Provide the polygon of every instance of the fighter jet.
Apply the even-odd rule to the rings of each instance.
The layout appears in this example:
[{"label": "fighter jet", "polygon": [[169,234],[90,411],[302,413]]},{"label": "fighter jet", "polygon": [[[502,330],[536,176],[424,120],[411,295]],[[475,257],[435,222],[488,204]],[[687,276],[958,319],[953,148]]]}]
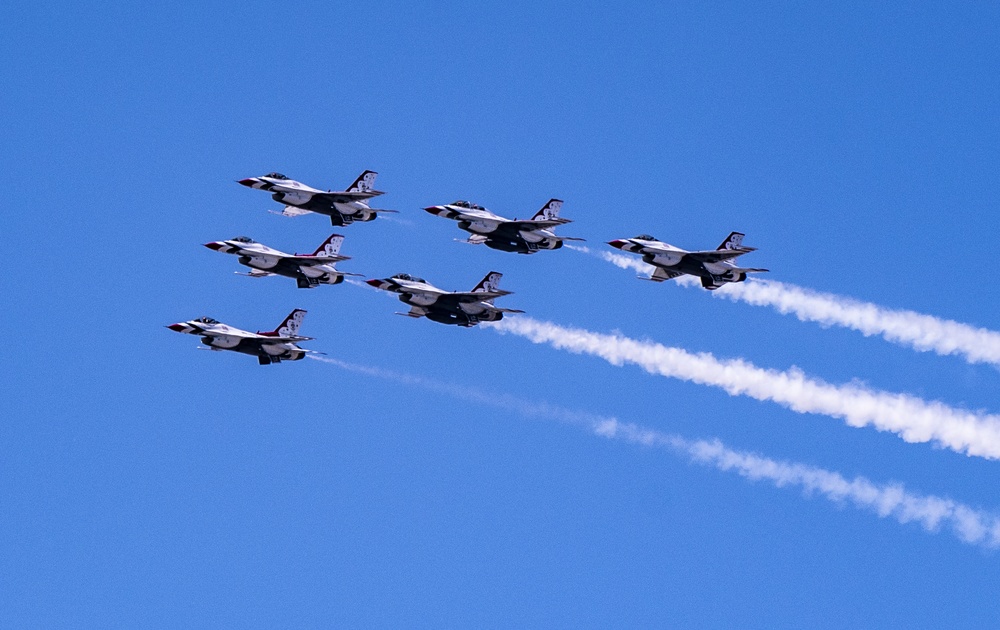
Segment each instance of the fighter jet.
[{"label": "fighter jet", "polygon": [[543,249],[547,250],[560,249],[563,245],[563,241],[581,241],[585,239],[557,236],[553,231],[554,227],[572,222],[570,220],[557,217],[564,202],[558,199],[552,199],[529,220],[513,220],[497,215],[483,207],[461,200],[445,205],[434,206],[423,208],[429,213],[458,221],[458,226],[472,235],[465,242],[472,244],[484,244],[493,249],[524,254],[531,254]]},{"label": "fighter jet", "polygon": [[611,246],[624,251],[641,254],[643,261],[657,267],[651,277],[645,279],[660,282],[686,274],[700,277],[702,285],[705,289],[714,290],[727,283],[745,281],[748,273],[767,272],[767,269],[737,267],[732,261],[737,257],[757,249],[741,245],[745,234],[733,231],[716,250],[690,252],[660,241],[649,235],[644,234],[628,239],[620,239],[607,242]]},{"label": "fighter jet", "polygon": [[240,264],[251,268],[250,273],[240,274],[255,278],[278,275],[294,278],[299,288],[312,288],[322,284],[336,285],[343,282],[345,274],[355,276],[361,275],[338,271],[333,263],[350,258],[338,254],[344,239],[343,235],[333,234],[312,254],[287,254],[256,242],[245,236],[238,236],[230,240],[205,243],[204,247],[225,253],[238,255]]},{"label": "fighter jet", "polygon": [[280,362],[284,360],[291,361],[299,360],[312,351],[299,348],[296,343],[312,339],[308,337],[299,336],[298,332],[306,311],[297,308],[286,317],[280,326],[273,331],[253,333],[229,326],[209,317],[203,317],[185,322],[172,324],[166,327],[177,332],[201,336],[202,341],[209,349],[217,351],[229,350],[256,356],[261,365]]},{"label": "fighter jet", "polygon": [[399,300],[412,306],[408,313],[395,313],[415,318],[425,317],[436,322],[467,327],[475,326],[481,321],[497,321],[503,318],[504,313],[522,313],[522,310],[499,308],[492,303],[495,298],[511,294],[511,292],[497,289],[502,274],[491,270],[471,292],[447,292],[428,283],[423,279],[406,274],[398,274],[390,278],[368,280],[368,284],[379,289],[399,293]]},{"label": "fighter jet", "polygon": [[377,173],[366,169],[346,191],[324,191],[314,188],[275,172],[263,176],[238,180],[241,185],[271,192],[273,200],[285,204],[283,211],[275,213],[285,216],[297,216],[310,213],[316,213],[329,216],[333,226],[344,226],[357,221],[364,222],[374,220],[378,213],[395,213],[395,210],[373,209],[369,207],[367,200],[385,193],[374,189],[374,184]]}]

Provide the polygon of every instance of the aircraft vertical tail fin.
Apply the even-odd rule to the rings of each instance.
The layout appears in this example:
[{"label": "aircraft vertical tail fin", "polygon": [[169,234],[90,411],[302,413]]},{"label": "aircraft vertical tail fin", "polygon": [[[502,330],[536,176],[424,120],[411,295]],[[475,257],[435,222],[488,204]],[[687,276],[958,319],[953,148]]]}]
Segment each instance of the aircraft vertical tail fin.
[{"label": "aircraft vertical tail fin", "polygon": [[367,169],[358,177],[346,191],[347,192],[369,192],[374,190],[375,180],[378,173]]},{"label": "aircraft vertical tail fin", "polygon": [[557,218],[563,204],[563,201],[558,199],[552,198],[532,217],[532,220],[549,220]]},{"label": "aircraft vertical tail fin", "polygon": [[344,237],[344,236],[337,234],[333,234],[312,254],[315,256],[338,256]]},{"label": "aircraft vertical tail fin", "polygon": [[494,292],[498,290],[499,281],[503,274],[493,271],[491,271],[479,282],[473,290],[472,293],[481,292]]},{"label": "aircraft vertical tail fin", "polygon": [[717,248],[718,250],[743,249],[742,245],[742,241],[745,235],[745,234],[733,231]]},{"label": "aircraft vertical tail fin", "polygon": [[291,312],[275,330],[271,332],[277,336],[284,337],[292,337],[297,336],[305,315],[307,311],[300,309],[296,309]]}]

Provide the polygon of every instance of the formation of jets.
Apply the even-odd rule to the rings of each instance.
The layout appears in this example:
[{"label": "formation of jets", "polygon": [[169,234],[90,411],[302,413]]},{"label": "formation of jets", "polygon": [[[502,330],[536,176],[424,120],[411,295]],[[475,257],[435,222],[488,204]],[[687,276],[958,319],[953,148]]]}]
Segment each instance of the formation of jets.
[{"label": "formation of jets", "polygon": [[[528,220],[508,219],[472,202],[462,201],[423,208],[429,213],[456,221],[460,229],[470,234],[463,242],[484,245],[496,250],[526,254],[562,248],[565,241],[584,241],[580,238],[557,235],[554,228],[572,222],[559,216],[564,201],[552,198]],[[367,280],[369,286],[395,293],[411,310],[400,315],[465,327],[502,319],[505,314],[525,311],[495,306],[494,300],[512,293],[498,288],[502,273],[491,271],[469,292],[442,290],[422,278],[403,273],[382,279]],[[756,249],[742,245],[744,234],[734,231],[715,250],[687,251],[645,235],[608,241],[612,247],[642,256],[642,260],[655,268],[648,280],[660,282],[686,275],[699,277],[703,287],[712,291],[728,283],[745,281],[749,273],[767,272],[763,269],[737,266],[735,259]],[[238,181],[241,185],[270,192],[274,200],[284,205],[281,211],[271,211],[287,217],[313,213],[328,216],[332,225],[339,227],[374,220],[379,214],[397,211],[370,207],[369,199],[385,194],[374,187],[377,173],[366,169],[345,191],[319,190],[275,172]],[[335,264],[350,258],[339,253],[345,236],[333,233],[311,254],[289,254],[242,236],[203,244],[209,249],[238,256],[238,262],[250,270],[242,275],[257,278],[277,275],[295,279],[298,288],[313,288],[323,284],[335,285],[344,282],[345,276],[361,276],[336,269]],[[205,317],[166,326],[175,332],[197,335],[209,350],[228,350],[256,356],[261,365],[298,360],[313,352],[296,345],[311,338],[297,335],[306,311],[297,308],[273,331],[252,333]]]}]

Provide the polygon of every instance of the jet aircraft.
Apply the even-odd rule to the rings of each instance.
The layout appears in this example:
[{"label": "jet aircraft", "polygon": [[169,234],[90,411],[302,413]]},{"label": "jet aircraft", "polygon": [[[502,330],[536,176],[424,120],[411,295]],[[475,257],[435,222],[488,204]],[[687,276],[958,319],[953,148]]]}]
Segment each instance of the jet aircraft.
[{"label": "jet aircraft", "polygon": [[239,236],[229,240],[204,243],[205,247],[218,251],[239,256],[239,263],[251,268],[250,272],[242,275],[256,278],[277,275],[294,278],[299,288],[312,288],[322,284],[336,285],[343,282],[345,274],[355,276],[361,275],[338,271],[334,266],[335,262],[350,259],[338,254],[344,239],[343,235],[333,234],[312,254],[289,254],[273,249],[244,236]]},{"label": "jet aircraft", "polygon": [[531,254],[543,249],[547,250],[560,249],[563,245],[563,241],[581,241],[585,239],[557,236],[553,231],[554,227],[572,222],[558,216],[564,201],[557,199],[552,199],[529,220],[513,220],[497,215],[483,207],[461,200],[446,205],[432,206],[424,208],[429,213],[458,221],[459,228],[472,234],[465,242],[472,244],[484,244],[493,249],[524,254]]},{"label": "jet aircraft", "polygon": [[497,321],[503,318],[504,313],[522,313],[522,310],[499,308],[492,303],[495,298],[511,294],[511,292],[497,289],[502,273],[491,271],[476,286],[471,292],[448,292],[431,285],[423,279],[406,274],[398,274],[389,278],[367,280],[368,284],[379,289],[399,293],[399,300],[411,306],[411,311],[397,314],[415,318],[426,317],[435,322],[470,327],[482,321]]},{"label": "jet aircraft", "polygon": [[327,191],[319,190],[275,172],[259,177],[241,179],[238,183],[248,187],[271,192],[274,200],[285,205],[283,211],[275,213],[285,216],[297,216],[310,213],[316,213],[329,216],[333,226],[343,226],[358,221],[364,222],[374,220],[378,213],[395,213],[395,210],[371,209],[367,200],[385,193],[374,189],[374,185],[377,173],[366,169],[346,191]]},{"label": "jet aircraft", "polygon": [[767,272],[767,269],[737,267],[732,259],[757,249],[741,245],[745,234],[733,231],[716,250],[704,251],[687,251],[660,241],[649,235],[641,235],[628,239],[617,239],[607,243],[612,246],[623,251],[641,254],[643,261],[656,267],[651,277],[645,279],[660,282],[686,274],[700,277],[702,285],[705,289],[714,290],[727,283],[745,281],[748,273]]},{"label": "jet aircraft", "polygon": [[299,336],[298,332],[306,311],[297,308],[286,317],[280,326],[273,331],[253,333],[229,326],[209,317],[203,317],[185,322],[172,324],[166,327],[177,332],[202,336],[201,341],[213,351],[229,350],[255,356],[261,365],[286,361],[301,360],[307,353],[314,352],[300,348],[296,343],[312,339],[308,337]]}]

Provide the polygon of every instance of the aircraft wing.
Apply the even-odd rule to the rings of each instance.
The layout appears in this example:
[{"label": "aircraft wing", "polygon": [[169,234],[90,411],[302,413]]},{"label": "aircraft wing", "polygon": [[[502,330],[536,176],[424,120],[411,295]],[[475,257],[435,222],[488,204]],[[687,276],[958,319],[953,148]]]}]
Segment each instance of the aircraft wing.
[{"label": "aircraft wing", "polygon": [[511,294],[512,292],[497,289],[493,291],[465,292],[458,292],[446,294],[443,297],[449,298],[460,303],[472,303],[492,299]]},{"label": "aircraft wing", "polygon": [[265,271],[254,269],[247,273],[239,272],[234,272],[238,275],[249,277],[259,278],[263,277],[274,276],[275,274]]},{"label": "aircraft wing", "polygon": [[299,208],[295,206],[285,206],[281,212],[271,210],[268,212],[282,216],[290,217],[295,216],[299,216],[312,213],[312,211]]},{"label": "aircraft wing", "polygon": [[274,344],[281,343],[294,343],[311,340],[315,338],[300,336],[289,336],[285,337],[277,336],[272,336],[257,334],[252,334],[243,337],[246,339],[262,343]]},{"label": "aircraft wing", "polygon": [[299,336],[288,336],[286,337],[265,335],[231,328],[228,330],[204,330],[195,332],[200,336],[206,337],[221,338],[230,337],[263,344],[295,343],[302,341],[312,340],[314,338]]},{"label": "aircraft wing", "polygon": [[403,313],[398,312],[394,314],[398,315],[407,316],[413,318],[419,318],[424,317],[427,313],[427,309],[422,307],[412,306],[409,312]]},{"label": "aircraft wing", "polygon": [[656,267],[652,275],[648,278],[640,277],[642,279],[658,282],[662,282],[668,280],[684,275],[683,272],[668,270],[660,267]]},{"label": "aircraft wing", "polygon": [[554,218],[556,219],[542,220],[509,221],[501,224],[507,227],[523,231],[529,231],[547,229],[573,222],[568,219]]},{"label": "aircraft wing", "polygon": [[337,255],[339,256],[291,256],[283,257],[282,259],[296,265],[303,266],[314,266],[324,264],[330,264],[341,261],[350,259],[350,257]]},{"label": "aircraft wing", "polygon": [[733,248],[733,249],[702,251],[697,251],[685,253],[685,257],[689,257],[703,263],[712,263],[732,259],[755,250],[757,248]]},{"label": "aircraft wing", "polygon": [[327,192],[313,193],[314,198],[318,197],[329,201],[333,203],[347,203],[353,201],[359,201],[368,199],[385,193],[381,191],[369,190],[370,191],[344,192],[340,191],[336,192]]}]

